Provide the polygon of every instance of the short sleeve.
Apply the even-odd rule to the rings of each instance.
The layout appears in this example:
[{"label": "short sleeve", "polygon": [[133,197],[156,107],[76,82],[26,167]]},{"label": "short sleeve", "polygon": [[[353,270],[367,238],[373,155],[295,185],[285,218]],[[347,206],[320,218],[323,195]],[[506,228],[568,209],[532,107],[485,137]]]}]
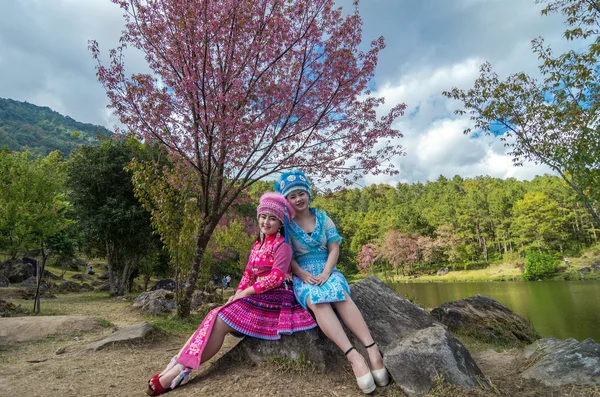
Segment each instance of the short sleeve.
[{"label": "short sleeve", "polygon": [[330,220],[329,216],[325,215],[325,221],[324,223],[325,233],[327,241],[327,245],[328,245],[334,242],[341,244],[342,240],[342,238],[339,234],[335,225],[331,219]]}]

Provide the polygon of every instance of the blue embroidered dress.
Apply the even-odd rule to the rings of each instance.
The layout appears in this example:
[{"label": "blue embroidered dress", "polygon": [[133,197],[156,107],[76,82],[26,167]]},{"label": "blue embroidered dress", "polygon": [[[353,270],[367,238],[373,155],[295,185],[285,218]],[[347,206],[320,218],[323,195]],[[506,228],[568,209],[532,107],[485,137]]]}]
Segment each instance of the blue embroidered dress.
[{"label": "blue embroidered dress", "polygon": [[[341,243],[342,238],[338,233],[334,224],[325,212],[310,208],[311,212],[316,216],[316,223],[313,231],[309,236],[295,221],[291,220],[289,229],[290,243],[294,251],[294,258],[302,269],[309,272],[314,276],[319,275],[324,269],[329,253],[327,245],[333,242]],[[294,276],[294,293],[299,303],[306,309],[309,297],[312,303],[321,303],[345,301],[345,292],[350,296],[350,290],[347,282],[343,275],[334,268],[328,280],[321,287],[303,282],[299,277]]]}]

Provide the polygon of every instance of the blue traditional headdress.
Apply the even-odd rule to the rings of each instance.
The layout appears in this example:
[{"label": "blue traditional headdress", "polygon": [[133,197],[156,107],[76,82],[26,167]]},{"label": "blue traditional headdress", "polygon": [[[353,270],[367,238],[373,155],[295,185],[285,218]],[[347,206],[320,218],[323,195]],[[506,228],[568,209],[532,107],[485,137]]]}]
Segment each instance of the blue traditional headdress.
[{"label": "blue traditional headdress", "polygon": [[285,197],[294,191],[305,191],[308,195],[310,200],[311,197],[310,190],[311,185],[306,176],[302,171],[298,170],[293,170],[291,171],[282,173],[279,180],[275,184],[275,190],[281,194]]}]

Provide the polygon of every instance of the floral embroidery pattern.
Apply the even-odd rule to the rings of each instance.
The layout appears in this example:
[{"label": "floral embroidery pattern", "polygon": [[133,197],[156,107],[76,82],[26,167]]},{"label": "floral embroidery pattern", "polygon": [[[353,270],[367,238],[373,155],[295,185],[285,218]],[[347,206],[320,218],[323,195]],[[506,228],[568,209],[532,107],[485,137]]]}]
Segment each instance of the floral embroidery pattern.
[{"label": "floral embroidery pattern", "polygon": [[253,286],[253,287],[258,295],[263,292],[274,288],[280,285],[284,281],[285,275],[281,271],[277,269],[273,269],[271,273],[264,277],[260,278]]}]

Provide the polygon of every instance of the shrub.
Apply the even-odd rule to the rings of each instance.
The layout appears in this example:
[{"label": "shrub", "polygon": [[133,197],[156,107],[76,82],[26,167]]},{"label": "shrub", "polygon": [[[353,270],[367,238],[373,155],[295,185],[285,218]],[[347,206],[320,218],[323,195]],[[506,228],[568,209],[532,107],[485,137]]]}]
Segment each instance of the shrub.
[{"label": "shrub", "polygon": [[555,273],[559,262],[556,257],[548,253],[542,253],[535,251],[528,251],[526,255],[525,272],[523,275],[523,279],[530,280],[543,279]]}]

